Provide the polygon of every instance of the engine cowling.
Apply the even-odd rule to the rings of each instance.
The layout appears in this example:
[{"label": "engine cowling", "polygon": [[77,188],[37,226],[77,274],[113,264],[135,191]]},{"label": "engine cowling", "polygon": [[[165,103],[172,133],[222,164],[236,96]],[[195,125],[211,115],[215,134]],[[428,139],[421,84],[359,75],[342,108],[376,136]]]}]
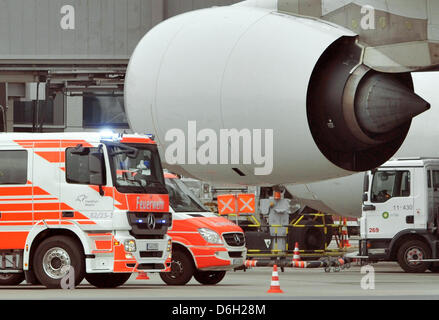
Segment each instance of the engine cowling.
[{"label": "engine cowling", "polygon": [[[231,6],[194,11],[167,20],[150,31],[141,41],[134,52],[128,67],[125,86],[125,103],[127,116],[134,131],[155,133],[165,165],[175,172],[207,181],[243,184],[273,184],[302,183],[342,176],[375,167],[386,161],[401,145],[410,126],[411,117],[427,109],[429,105],[413,93],[410,76],[380,74],[361,65],[361,48],[357,46],[355,35],[351,31],[317,20],[282,14],[266,9],[238,6]],[[240,130],[273,129],[272,170],[269,174],[255,174],[255,168],[261,167],[260,163],[244,163],[242,151],[247,148],[242,142],[239,162],[234,161],[232,156],[227,163],[219,161],[202,164],[190,160],[206,140],[192,141],[194,128],[189,128],[189,121],[196,121],[195,137],[202,129],[213,129],[219,138],[221,129],[234,129]],[[168,132],[176,129],[184,132],[186,140],[184,161],[180,163],[168,163],[166,150],[176,141],[166,139]],[[271,150],[266,143],[264,153]],[[399,117],[391,117],[395,111]]]}]

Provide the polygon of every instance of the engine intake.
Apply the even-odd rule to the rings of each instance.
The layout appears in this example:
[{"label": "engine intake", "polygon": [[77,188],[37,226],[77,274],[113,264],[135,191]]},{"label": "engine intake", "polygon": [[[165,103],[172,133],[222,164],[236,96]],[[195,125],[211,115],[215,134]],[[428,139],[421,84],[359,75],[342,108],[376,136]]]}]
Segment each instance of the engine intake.
[{"label": "engine intake", "polygon": [[342,37],[331,45],[320,58],[312,74],[307,95],[307,111],[308,121],[312,135],[317,146],[327,159],[341,168],[351,171],[364,171],[377,167],[389,159],[401,146],[409,130],[412,118],[430,108],[427,102],[414,93],[412,80],[410,73],[402,73],[394,74],[377,72],[359,63],[362,49],[356,45],[354,37]]}]

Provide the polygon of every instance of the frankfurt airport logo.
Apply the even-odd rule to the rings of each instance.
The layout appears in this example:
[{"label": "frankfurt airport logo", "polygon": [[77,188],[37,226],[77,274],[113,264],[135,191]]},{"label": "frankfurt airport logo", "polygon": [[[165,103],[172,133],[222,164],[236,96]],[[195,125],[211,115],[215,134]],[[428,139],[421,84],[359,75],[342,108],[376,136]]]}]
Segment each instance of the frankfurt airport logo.
[{"label": "frankfurt airport logo", "polygon": [[210,164],[215,165],[219,164],[223,165],[234,164],[254,165],[254,175],[268,175],[272,173],[273,169],[273,129],[220,129],[219,132],[207,128],[197,131],[197,126],[196,121],[188,121],[187,132],[187,137],[183,130],[175,128],[167,131],[165,135],[165,141],[170,143],[167,147],[165,153],[166,162],[171,165],[198,164],[206,165]]}]

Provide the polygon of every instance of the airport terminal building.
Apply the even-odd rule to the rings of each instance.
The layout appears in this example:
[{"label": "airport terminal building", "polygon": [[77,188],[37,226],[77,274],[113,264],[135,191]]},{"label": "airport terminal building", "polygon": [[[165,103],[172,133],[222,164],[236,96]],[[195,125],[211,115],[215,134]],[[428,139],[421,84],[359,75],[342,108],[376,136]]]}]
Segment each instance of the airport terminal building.
[{"label": "airport terminal building", "polygon": [[31,132],[94,131],[104,128],[129,129],[123,106],[123,89],[125,73],[130,56],[141,38],[153,27],[163,20],[184,12],[207,7],[232,4],[239,1],[233,0],[68,0],[0,0],[0,107],[0,131]]}]

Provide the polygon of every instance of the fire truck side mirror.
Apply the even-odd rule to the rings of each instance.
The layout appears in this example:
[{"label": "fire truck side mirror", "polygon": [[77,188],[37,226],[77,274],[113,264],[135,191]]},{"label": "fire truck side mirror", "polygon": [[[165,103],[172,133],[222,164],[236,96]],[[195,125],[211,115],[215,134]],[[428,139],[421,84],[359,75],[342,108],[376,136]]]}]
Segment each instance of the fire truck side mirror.
[{"label": "fire truck side mirror", "polygon": [[93,185],[102,186],[106,184],[105,173],[105,165],[104,156],[102,152],[101,151],[99,152],[94,152],[89,154],[89,164],[90,180],[90,184]]}]

